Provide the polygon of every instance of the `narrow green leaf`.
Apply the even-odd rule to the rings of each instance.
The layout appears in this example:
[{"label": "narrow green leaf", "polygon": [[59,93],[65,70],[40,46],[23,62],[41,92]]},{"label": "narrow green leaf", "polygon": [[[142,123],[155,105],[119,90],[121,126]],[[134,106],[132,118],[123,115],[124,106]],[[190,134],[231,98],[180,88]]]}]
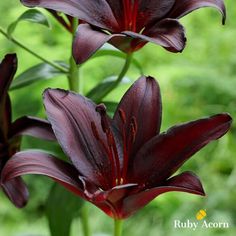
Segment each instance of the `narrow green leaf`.
[{"label": "narrow green leaf", "polygon": [[18,24],[22,21],[26,21],[35,23],[43,25],[50,28],[50,24],[47,18],[43,13],[39,11],[34,9],[30,9],[25,12],[15,21],[9,25],[7,31],[8,35],[12,35],[12,34],[15,30]]},{"label": "narrow green leaf", "polygon": [[107,109],[108,114],[111,116],[113,116],[117,108],[118,104],[117,102],[107,101],[103,101],[103,102]]},{"label": "narrow green leaf", "polygon": [[[101,102],[101,99],[106,96],[107,92],[110,91],[110,88],[113,87],[116,82],[117,77],[113,76],[113,77],[108,78],[104,80],[91,90],[86,96],[92,100],[97,103]],[[120,84],[130,83],[130,81],[126,76],[121,82]]]},{"label": "narrow green leaf", "polygon": [[[56,68],[46,63],[41,63],[39,64],[34,66],[28,69],[22,73],[14,79],[11,85],[10,90],[13,90],[21,88],[27,86],[36,82],[44,80],[51,79],[57,76],[61,75],[65,75],[67,73],[62,72]],[[66,68],[68,68],[68,66],[66,63],[62,62],[56,62],[60,65]]]},{"label": "narrow green leaf", "polygon": [[[102,49],[98,51],[91,59],[94,59],[105,56],[111,56],[120,58],[125,59],[127,58],[126,54],[121,52],[117,50],[106,49]],[[138,61],[138,60],[133,57],[132,60],[131,64],[133,64],[138,70],[141,76],[142,74],[143,76],[143,70],[141,65]]]},{"label": "narrow green leaf", "polygon": [[69,236],[70,234],[71,225],[74,218],[78,216],[80,214],[78,214],[82,207],[84,203],[82,199],[68,191],[60,185],[56,184],[54,184],[49,194],[46,204],[46,214],[48,221],[51,234],[51,236]]}]

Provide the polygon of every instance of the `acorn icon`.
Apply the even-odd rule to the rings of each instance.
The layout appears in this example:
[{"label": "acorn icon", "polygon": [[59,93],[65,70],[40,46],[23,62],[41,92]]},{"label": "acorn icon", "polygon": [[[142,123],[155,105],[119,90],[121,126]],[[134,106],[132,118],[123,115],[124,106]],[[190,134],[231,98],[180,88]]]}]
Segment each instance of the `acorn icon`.
[{"label": "acorn icon", "polygon": [[196,219],[199,220],[200,220],[204,219],[207,215],[206,210],[201,209],[201,210],[198,211],[196,215]]}]

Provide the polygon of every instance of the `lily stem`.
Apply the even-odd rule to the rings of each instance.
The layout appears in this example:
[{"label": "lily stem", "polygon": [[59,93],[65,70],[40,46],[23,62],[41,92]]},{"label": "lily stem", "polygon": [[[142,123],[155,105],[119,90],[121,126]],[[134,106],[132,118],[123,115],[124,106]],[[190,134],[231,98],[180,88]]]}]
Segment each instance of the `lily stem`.
[{"label": "lily stem", "polygon": [[123,222],[124,221],[120,220],[115,219],[114,222],[114,236],[122,236]]},{"label": "lily stem", "polygon": [[103,96],[101,96],[96,99],[98,101],[96,102],[101,102],[101,100],[111,92],[120,84],[122,80],[125,76],[129,68],[132,61],[132,53],[128,53],[130,54],[127,54],[125,62],[123,67],[122,68],[122,69],[116,80],[116,81],[113,82],[102,95]]},{"label": "lily stem", "polygon": [[[75,92],[81,92],[80,81],[79,70],[79,66],[77,65],[76,64],[72,54],[71,52],[71,55],[69,63],[70,66],[69,73],[68,77],[69,89]],[[74,35],[78,26],[78,19],[74,18],[73,21],[73,30],[72,43],[73,41]]]},{"label": "lily stem", "polygon": [[81,210],[81,219],[83,234],[85,236],[90,236],[91,234],[89,225],[88,216],[88,210],[87,203],[85,203]]},{"label": "lily stem", "polygon": [[[69,62],[69,70],[68,79],[69,89],[75,92],[81,93],[82,95],[81,80],[79,71],[80,69],[78,65],[77,66],[73,57],[73,53],[71,53],[71,56]],[[91,234],[89,224],[88,209],[87,204],[85,201],[84,204],[81,210],[80,218],[82,226],[83,236],[90,236]],[[73,18],[72,27],[73,25],[72,44],[73,42],[74,36],[76,32],[78,25],[78,19],[74,18]]]},{"label": "lily stem", "polygon": [[64,68],[58,64],[54,62],[50,61],[43,57],[38,54],[24,45],[23,44],[13,37],[7,34],[7,32],[5,32],[0,26],[0,33],[6,37],[7,39],[13,43],[26,51],[40,60],[50,65],[55,68],[64,73],[68,73],[68,70]]}]

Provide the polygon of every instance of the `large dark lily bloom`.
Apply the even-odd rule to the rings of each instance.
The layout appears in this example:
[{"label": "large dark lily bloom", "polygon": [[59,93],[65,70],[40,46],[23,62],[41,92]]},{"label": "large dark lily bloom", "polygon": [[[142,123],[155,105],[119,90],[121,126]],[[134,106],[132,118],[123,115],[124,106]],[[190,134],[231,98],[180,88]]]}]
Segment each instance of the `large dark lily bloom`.
[{"label": "large dark lily bloom", "polygon": [[147,42],[151,42],[160,45],[169,51],[174,52],[180,52],[184,49],[186,40],[183,26],[179,23],[178,19],[195,10],[202,7],[214,7],[218,9],[223,16],[223,24],[226,16],[224,2],[223,0],[134,0],[55,0],[20,0],[23,4],[29,7],[34,7],[36,6],[56,10],[80,19],[88,23],[86,24],[81,24],[78,28],[77,34],[74,41],[73,51],[76,62],[79,64],[85,61],[97,50],[105,43],[108,42],[123,51],[129,53],[137,50],[144,46]]},{"label": "large dark lily bloom", "polygon": [[160,133],[161,117],[161,98],[158,84],[152,77],[143,77],[137,80],[123,97],[112,120],[107,115],[104,105],[96,105],[90,100],[78,94],[58,89],[47,89],[44,94],[44,99],[47,115],[59,143],[70,160],[71,164],[58,159],[46,153],[31,150],[17,153],[6,165],[2,174],[2,181],[8,181],[13,178],[26,174],[42,174],[50,177],[71,191],[94,204],[110,216],[119,219],[128,217],[151,201],[160,194],[171,191],[180,191],[204,196],[204,190],[197,176],[191,172],[186,172],[173,176],[179,167],[195,153],[211,141],[219,138],[229,130],[232,119],[228,114],[220,114],[172,127],[166,133]]},{"label": "large dark lily bloom", "polygon": [[[17,58],[15,54],[10,54],[5,57],[0,65],[0,129],[0,173],[8,160],[18,151],[20,150],[21,136],[24,135],[28,135],[45,139],[51,140],[56,139],[52,131],[51,126],[47,121],[38,118],[32,117],[22,117],[13,122],[11,120],[11,105],[10,98],[8,92],[11,83],[16,71],[17,67]],[[0,186],[4,191],[10,200],[18,207],[22,207],[26,204],[28,197],[28,191],[24,183],[20,177],[17,177],[6,182]]]}]

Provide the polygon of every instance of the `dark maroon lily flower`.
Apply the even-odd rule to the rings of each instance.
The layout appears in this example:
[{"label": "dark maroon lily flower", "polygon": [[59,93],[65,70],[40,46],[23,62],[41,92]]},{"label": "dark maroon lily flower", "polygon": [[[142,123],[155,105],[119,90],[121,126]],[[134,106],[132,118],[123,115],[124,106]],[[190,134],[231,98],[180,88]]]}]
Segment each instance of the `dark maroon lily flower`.
[{"label": "dark maroon lily flower", "polygon": [[139,49],[144,46],[147,42],[151,42],[160,45],[169,51],[174,52],[181,52],[185,46],[185,35],[184,28],[177,19],[178,19],[195,10],[202,7],[214,7],[218,9],[223,16],[223,24],[226,16],[224,1],[222,0],[133,0],[54,0],[20,0],[23,4],[29,7],[41,7],[55,10],[80,19],[88,23],[86,24],[81,24],[78,28],[77,34],[74,41],[73,52],[75,60],[79,64],[85,61],[104,44],[108,42],[119,49],[127,53],[130,53]]},{"label": "dark maroon lily flower", "polygon": [[[22,117],[18,119],[12,123],[11,118],[11,103],[8,91],[9,88],[16,71],[17,67],[17,58],[15,54],[10,54],[5,57],[0,65],[0,95],[1,93],[0,102],[0,173],[8,160],[18,151],[20,150],[21,136],[24,135],[28,135],[45,139],[50,140],[55,140],[55,137],[52,131],[51,126],[47,121],[38,118],[32,117]],[[28,197],[28,192],[27,188],[21,178],[17,177],[10,180],[0,185],[10,200],[18,207],[22,207],[26,204]]]},{"label": "dark maroon lily flower", "polygon": [[46,153],[31,150],[15,154],[6,165],[2,174],[2,181],[8,181],[13,178],[26,174],[42,174],[50,177],[71,191],[100,208],[107,214],[113,218],[120,219],[128,217],[151,201],[160,194],[171,191],[180,191],[204,196],[204,191],[200,181],[196,175],[191,172],[186,172],[173,176],[179,167],[195,153],[211,141],[220,138],[229,130],[232,119],[228,114],[220,114],[172,127],[166,132],[160,134],[161,116],[161,100],[159,87],[156,81],[150,77],[142,77],[128,90],[122,99],[112,120],[107,116],[105,106],[101,105],[96,106],[92,101],[78,94],[58,89],[47,89],[44,94],[44,102],[48,117],[58,141],[66,154],[70,158],[71,164],[58,159]]}]

